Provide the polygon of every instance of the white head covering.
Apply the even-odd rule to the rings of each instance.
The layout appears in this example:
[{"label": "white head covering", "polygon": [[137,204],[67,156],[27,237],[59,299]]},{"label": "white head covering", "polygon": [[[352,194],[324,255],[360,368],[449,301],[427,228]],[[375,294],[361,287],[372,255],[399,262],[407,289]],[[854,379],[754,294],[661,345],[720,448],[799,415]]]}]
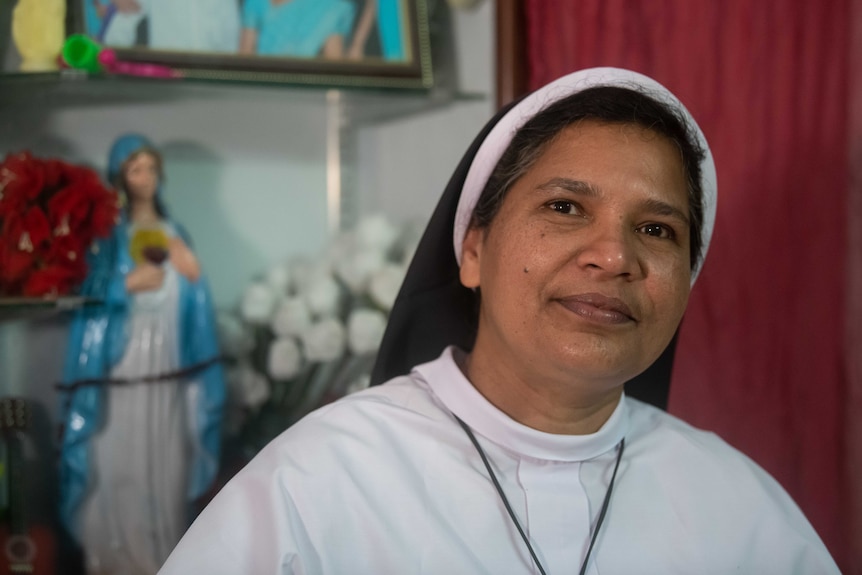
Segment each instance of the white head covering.
[{"label": "white head covering", "polygon": [[[531,118],[551,104],[578,91],[599,86],[616,86],[640,91],[682,113],[705,153],[705,159],[701,162],[703,202],[702,249],[698,264],[702,263],[714,224],[716,201],[716,183],[715,168],[704,137],[694,121],[676,97],[655,81],[640,74],[615,68],[597,68],[580,71],[563,77],[497,113],[478,134],[453,173],[426,228],[392,309],[372,374],[372,384],[379,384],[395,376],[408,373],[412,367],[438,357],[445,347],[451,345],[470,351],[474,345],[479,305],[479,295],[460,283],[460,261],[462,242],[478,199],[495,167],[517,131]],[[672,342],[656,361],[644,372],[626,384],[626,394],[664,409],[667,405],[673,360],[674,346]]]},{"label": "white head covering", "polygon": [[645,94],[681,112],[697,137],[698,143],[704,150],[705,157],[701,164],[703,217],[701,230],[702,250],[690,281],[694,283],[706,254],[714,226],[717,196],[717,179],[713,159],[704,135],[686,108],[669,90],[651,78],[629,70],[607,67],[581,70],[562,77],[530,94],[518,103],[496,123],[479,148],[467,174],[460,196],[455,217],[453,239],[456,260],[460,266],[463,240],[470,224],[473,212],[480,195],[497,164],[517,132],[525,123],[550,105],[566,97],[589,88],[600,86],[612,86],[632,89]]}]

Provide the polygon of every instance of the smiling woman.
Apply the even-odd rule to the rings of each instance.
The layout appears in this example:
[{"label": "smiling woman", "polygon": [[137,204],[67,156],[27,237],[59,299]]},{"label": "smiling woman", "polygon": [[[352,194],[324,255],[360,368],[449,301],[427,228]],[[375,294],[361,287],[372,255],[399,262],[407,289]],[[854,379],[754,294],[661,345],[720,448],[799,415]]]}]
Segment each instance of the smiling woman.
[{"label": "smiling woman", "polygon": [[710,239],[715,214],[716,174],[704,137],[679,100],[655,81],[627,70],[589,69],[563,77],[499,113],[477,137],[451,179],[421,241],[392,311],[372,380],[384,383],[313,412],[277,438],[226,486],[192,526],[161,573],[569,573],[629,574],[634,573],[838,573],[837,567],[810,524],[780,486],[753,462],[718,438],[626,394],[624,386],[658,358],[676,331]]}]

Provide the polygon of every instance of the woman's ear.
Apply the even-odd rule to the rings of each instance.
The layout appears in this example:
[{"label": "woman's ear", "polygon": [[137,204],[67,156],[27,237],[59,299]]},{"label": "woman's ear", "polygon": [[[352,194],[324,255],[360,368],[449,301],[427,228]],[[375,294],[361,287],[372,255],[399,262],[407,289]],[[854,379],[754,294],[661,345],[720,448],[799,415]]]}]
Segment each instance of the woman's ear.
[{"label": "woman's ear", "polygon": [[460,281],[465,287],[473,289],[480,287],[480,269],[482,249],[485,236],[485,228],[481,228],[476,226],[470,226],[465,235],[462,245],[460,276]]}]

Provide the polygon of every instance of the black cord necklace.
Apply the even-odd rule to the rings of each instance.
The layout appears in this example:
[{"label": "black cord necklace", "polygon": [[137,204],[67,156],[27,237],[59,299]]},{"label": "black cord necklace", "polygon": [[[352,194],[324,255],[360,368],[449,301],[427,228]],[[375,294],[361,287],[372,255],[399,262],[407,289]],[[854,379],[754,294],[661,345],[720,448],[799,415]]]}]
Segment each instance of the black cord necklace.
[{"label": "black cord necklace", "polygon": [[[517,519],[501,486],[491,467],[487,457],[469,426],[457,416],[452,414],[464,430],[478,452],[499,495],[513,523],[517,529],[541,575],[547,575],[526,535]],[[615,466],[590,542],[587,552],[580,569],[579,575],[585,575],[591,552],[593,548],[602,525],[608,508],[615,480],[625,445],[625,438],[620,440]]]}]

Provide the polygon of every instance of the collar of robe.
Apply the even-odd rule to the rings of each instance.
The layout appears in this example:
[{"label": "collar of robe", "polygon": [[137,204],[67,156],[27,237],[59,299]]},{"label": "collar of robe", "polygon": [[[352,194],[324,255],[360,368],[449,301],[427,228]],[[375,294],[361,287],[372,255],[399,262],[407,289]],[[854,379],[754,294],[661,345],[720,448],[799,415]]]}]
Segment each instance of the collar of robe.
[{"label": "collar of robe", "polygon": [[[487,456],[472,431],[463,420],[454,415],[458,423],[463,429],[481,458],[488,474],[512,522],[518,531],[529,553],[541,575],[547,574],[532,545],[528,536],[523,529],[508,500],[495,474]],[[579,571],[579,575],[585,575],[590,558],[608,510],[617,474],[625,446],[625,437],[618,444],[617,456],[610,481],[598,515],[595,521],[587,550]]]},{"label": "collar of robe", "polygon": [[450,346],[443,352],[442,361],[431,362],[416,367],[416,371],[430,386],[433,392],[449,411],[462,420],[479,435],[505,448],[522,456],[549,461],[574,462],[589,460],[611,451],[618,445],[628,431],[629,419],[624,395],[612,414],[602,427],[594,433],[585,435],[567,435],[546,433],[518,423],[496,407],[477,391],[461,371],[456,362],[455,355],[462,352]]}]

